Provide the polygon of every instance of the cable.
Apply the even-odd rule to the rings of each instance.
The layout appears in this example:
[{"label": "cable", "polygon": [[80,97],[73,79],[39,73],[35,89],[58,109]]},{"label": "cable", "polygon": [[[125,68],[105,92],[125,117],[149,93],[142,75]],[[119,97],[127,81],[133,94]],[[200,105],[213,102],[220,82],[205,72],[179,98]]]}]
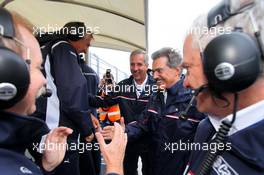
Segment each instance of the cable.
[{"label": "cable", "polygon": [[[234,93],[234,104],[232,121],[231,122],[226,120],[222,121],[222,123],[217,133],[215,139],[214,137],[214,141],[218,146],[221,142],[221,144],[225,144],[227,140],[228,134],[229,131],[232,126],[233,123],[235,122],[237,109],[238,103],[238,94],[236,93]],[[200,175],[208,175],[210,172],[212,166],[217,157],[217,156],[221,154],[220,150],[217,149],[214,153],[209,150],[204,158],[200,167],[197,174]]]}]

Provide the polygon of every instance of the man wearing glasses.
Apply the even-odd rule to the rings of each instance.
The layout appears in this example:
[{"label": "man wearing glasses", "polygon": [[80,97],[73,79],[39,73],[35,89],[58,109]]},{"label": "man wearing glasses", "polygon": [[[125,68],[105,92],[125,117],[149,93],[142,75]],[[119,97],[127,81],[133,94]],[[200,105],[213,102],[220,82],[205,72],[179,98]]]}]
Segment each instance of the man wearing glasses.
[{"label": "man wearing glasses", "polygon": [[[190,90],[183,87],[183,81],[181,78],[180,80],[181,70],[180,66],[182,59],[181,55],[171,48],[163,48],[152,54],[153,64],[152,62],[153,76],[157,83],[159,90],[158,92],[153,93],[141,118],[141,119],[134,123],[126,125],[125,129],[128,136],[128,144],[139,139],[144,135],[148,134],[150,137],[150,150],[152,169],[153,175],[180,175],[182,174],[187,163],[190,151],[186,148],[180,149],[180,143],[187,144],[192,142],[199,121],[204,118],[204,115],[196,110],[195,106],[192,106],[187,114],[190,118],[186,120],[181,119],[180,116],[187,106],[192,96],[192,94]],[[112,135],[111,130],[114,128],[107,126],[102,133],[105,138],[111,138]]]}]

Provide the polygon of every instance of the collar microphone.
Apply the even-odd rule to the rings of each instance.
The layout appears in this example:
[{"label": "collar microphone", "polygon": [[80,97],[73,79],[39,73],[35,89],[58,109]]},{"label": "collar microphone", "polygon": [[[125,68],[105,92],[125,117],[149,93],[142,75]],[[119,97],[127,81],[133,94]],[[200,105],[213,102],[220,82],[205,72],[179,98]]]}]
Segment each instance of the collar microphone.
[{"label": "collar microphone", "polygon": [[189,103],[184,111],[180,113],[180,118],[184,120],[187,120],[188,118],[187,114],[191,106],[192,106],[195,99],[199,94],[201,92],[209,88],[208,87],[207,85],[203,85],[199,87],[200,88],[195,89],[192,97]]}]

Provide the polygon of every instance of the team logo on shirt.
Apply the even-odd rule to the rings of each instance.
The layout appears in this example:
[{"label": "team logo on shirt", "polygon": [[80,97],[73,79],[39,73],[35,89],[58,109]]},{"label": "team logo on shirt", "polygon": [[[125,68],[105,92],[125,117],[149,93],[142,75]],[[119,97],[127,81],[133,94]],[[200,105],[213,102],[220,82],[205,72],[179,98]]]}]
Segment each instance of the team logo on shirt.
[{"label": "team logo on shirt", "polygon": [[21,165],[20,170],[23,174],[33,174],[32,171],[31,171],[27,168],[23,166],[22,167]]},{"label": "team logo on shirt", "polygon": [[219,175],[239,175],[224,159],[222,156],[218,156],[217,160],[214,162],[213,167],[214,171]]}]

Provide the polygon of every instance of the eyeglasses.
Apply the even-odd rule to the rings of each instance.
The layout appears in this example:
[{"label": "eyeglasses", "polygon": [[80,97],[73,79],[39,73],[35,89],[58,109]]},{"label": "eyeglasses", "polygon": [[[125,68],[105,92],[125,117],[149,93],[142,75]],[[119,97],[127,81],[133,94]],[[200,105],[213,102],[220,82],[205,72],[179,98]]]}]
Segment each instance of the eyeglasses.
[{"label": "eyeglasses", "polygon": [[156,71],[159,75],[160,74],[163,73],[167,68],[168,67],[164,67],[162,68],[158,68],[151,71],[151,73],[153,76]]}]

